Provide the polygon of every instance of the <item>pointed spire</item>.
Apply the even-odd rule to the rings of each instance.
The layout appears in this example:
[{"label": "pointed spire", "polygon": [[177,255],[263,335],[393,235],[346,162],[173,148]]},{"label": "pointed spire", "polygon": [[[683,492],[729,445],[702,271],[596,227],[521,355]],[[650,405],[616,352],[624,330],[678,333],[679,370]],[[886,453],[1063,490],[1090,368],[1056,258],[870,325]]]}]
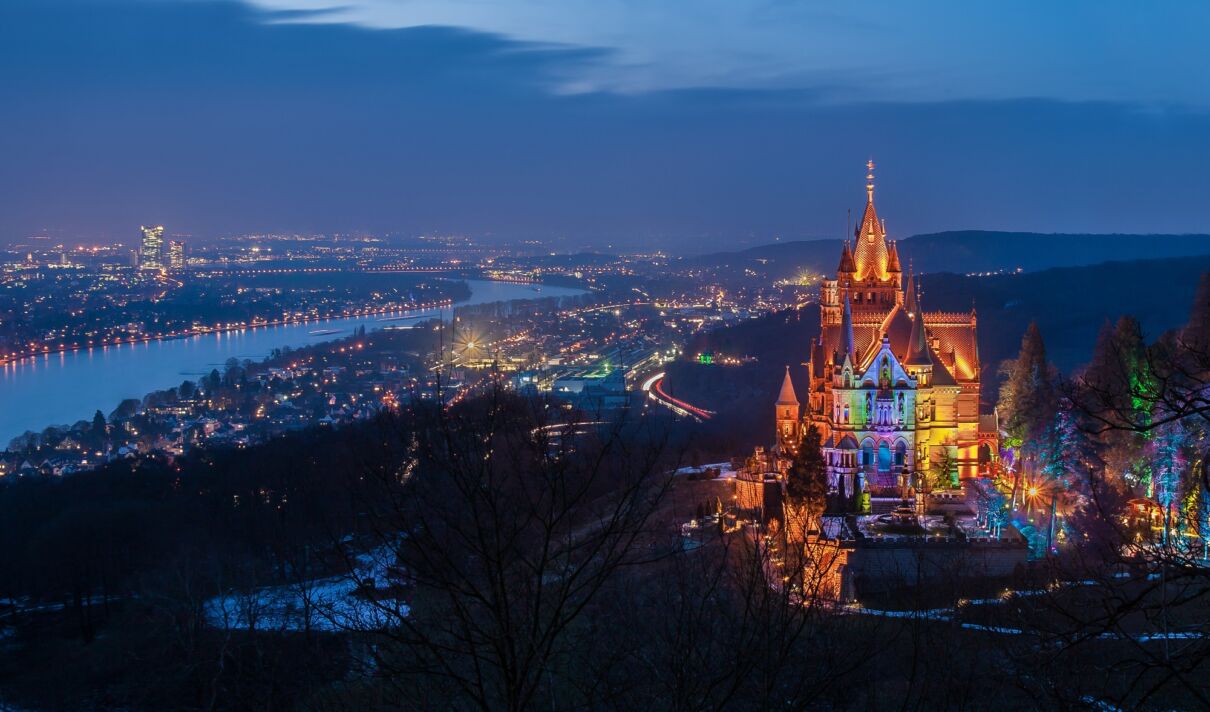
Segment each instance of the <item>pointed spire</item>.
[{"label": "pointed spire", "polygon": [[889,273],[899,273],[902,271],[897,250],[897,245],[896,241],[890,241],[889,245],[887,265],[886,271]]},{"label": "pointed spire", "polygon": [[857,277],[862,280],[884,281],[888,278],[887,263],[888,257],[885,230],[877,215],[873,198],[873,160],[866,163],[869,170],[867,177],[867,203],[862,218],[855,228],[854,236],[856,241],[854,255]]},{"label": "pointed spire", "polygon": [[873,172],[875,165],[871,157],[867,162],[867,185],[868,203],[872,204],[873,200],[874,184],[874,177]]},{"label": "pointed spire", "polygon": [[850,275],[856,271],[856,267],[848,239],[845,239],[841,259],[838,268],[839,275]]},{"label": "pointed spire", "polygon": [[799,403],[796,396],[788,365],[787,364],[784,378],[776,405],[781,406],[798,405]]},{"label": "pointed spire", "polygon": [[840,352],[842,357],[846,355],[855,363],[857,359],[855,347],[855,340],[850,298],[847,289],[845,295],[842,315]]},{"label": "pointed spire", "polygon": [[[923,321],[923,312],[920,308],[918,303],[916,303],[911,333],[909,339],[909,349],[904,361],[904,366],[932,366],[933,362],[930,348],[927,342],[927,336]],[[914,296],[913,302],[917,301]]]},{"label": "pointed spire", "polygon": [[917,297],[915,287],[914,268],[910,265],[906,283],[904,299],[905,309],[910,316],[914,316],[918,310],[917,303]]}]

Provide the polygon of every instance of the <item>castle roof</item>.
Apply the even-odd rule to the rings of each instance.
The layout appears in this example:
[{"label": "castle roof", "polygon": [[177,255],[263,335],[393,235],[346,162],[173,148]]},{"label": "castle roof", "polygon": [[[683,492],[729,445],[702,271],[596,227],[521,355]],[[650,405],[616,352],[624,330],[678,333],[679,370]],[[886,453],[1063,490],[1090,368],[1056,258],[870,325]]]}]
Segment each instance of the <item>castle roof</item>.
[{"label": "castle roof", "polygon": [[897,245],[895,241],[891,241],[889,244],[887,265],[886,270],[889,273],[898,273],[902,271],[897,250]]},{"label": "castle roof", "polygon": [[928,312],[923,314],[929,337],[936,340],[937,346],[933,353],[942,354],[947,367],[958,381],[973,381],[979,378],[979,359],[976,334],[976,320],[973,314],[965,312]]},{"label": "castle roof", "polygon": [[888,259],[888,252],[883,229],[878,220],[871,193],[871,199],[867,204],[862,222],[857,226],[856,245],[854,253],[855,271],[859,279],[866,281],[884,281],[887,277],[886,267]]},{"label": "castle roof", "polygon": [[933,366],[934,360],[927,339],[923,313],[918,311],[913,319],[909,338],[907,351],[902,362],[908,366]]},{"label": "castle roof", "polygon": [[884,228],[878,218],[874,203],[873,162],[867,164],[871,172],[867,176],[867,203],[861,220],[855,228],[855,242],[854,259],[858,278],[864,281],[885,281],[889,278],[888,265],[889,257]]},{"label": "castle roof", "polygon": [[841,259],[838,268],[838,273],[843,274],[850,274],[856,272],[856,268],[854,258],[847,238],[844,242]]},{"label": "castle roof", "polygon": [[796,396],[789,369],[789,366],[786,366],[785,374],[777,402],[777,405],[798,405],[799,403]]},{"label": "castle roof", "polygon": [[853,361],[857,361],[858,355],[856,348],[850,296],[846,290],[844,301],[842,316],[840,354],[842,356],[848,354]]}]

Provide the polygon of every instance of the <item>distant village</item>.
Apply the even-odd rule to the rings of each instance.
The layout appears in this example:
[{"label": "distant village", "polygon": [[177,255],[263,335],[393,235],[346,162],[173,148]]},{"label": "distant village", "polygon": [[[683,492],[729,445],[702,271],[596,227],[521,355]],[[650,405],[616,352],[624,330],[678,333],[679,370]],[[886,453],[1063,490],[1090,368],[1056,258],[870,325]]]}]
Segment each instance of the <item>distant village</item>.
[{"label": "distant village", "polygon": [[146,456],[178,457],[196,446],[244,448],[291,430],[315,426],[332,427],[367,419],[413,398],[457,402],[497,383],[525,394],[549,394],[571,409],[596,413],[627,408],[643,400],[640,383],[679,353],[676,345],[707,324],[726,324],[747,318],[750,313],[711,305],[614,304],[602,293],[588,293],[580,297],[542,298],[459,307],[448,321],[399,322],[369,331],[362,325],[349,336],[297,349],[278,349],[262,362],[231,359],[202,377],[134,399],[70,425],[54,425],[16,437],[0,455],[0,477],[65,476],[87,471],[118,459]]}]

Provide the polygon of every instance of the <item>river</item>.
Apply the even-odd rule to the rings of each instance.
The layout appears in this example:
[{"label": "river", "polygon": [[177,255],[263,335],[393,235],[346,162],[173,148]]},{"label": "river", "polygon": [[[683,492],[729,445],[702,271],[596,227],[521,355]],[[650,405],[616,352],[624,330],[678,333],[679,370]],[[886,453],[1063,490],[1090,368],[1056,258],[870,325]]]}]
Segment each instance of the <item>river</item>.
[{"label": "river", "polygon": [[[97,409],[107,414],[125,398],[140,398],[150,391],[171,387],[219,368],[230,358],[260,360],[266,358],[275,347],[296,347],[345,337],[362,324],[369,330],[406,322],[401,317],[422,318],[436,316],[442,309],[430,309],[254,328],[175,339],[103,347],[47,355],[0,366],[0,450],[14,437],[28,430],[40,431],[49,425],[63,425],[90,418]],[[465,279],[472,293],[469,299],[458,302],[458,306],[510,300],[580,295],[584,290],[543,285],[538,292],[533,285]]]}]

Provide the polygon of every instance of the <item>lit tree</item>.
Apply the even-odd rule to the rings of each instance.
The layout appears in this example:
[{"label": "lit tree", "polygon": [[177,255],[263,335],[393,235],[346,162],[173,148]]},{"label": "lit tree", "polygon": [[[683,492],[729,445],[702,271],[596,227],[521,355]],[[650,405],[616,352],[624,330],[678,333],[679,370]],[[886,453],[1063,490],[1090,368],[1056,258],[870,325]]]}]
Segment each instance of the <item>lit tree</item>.
[{"label": "lit tree", "polygon": [[1014,452],[1016,465],[1013,485],[1012,502],[1016,502],[1022,473],[1034,456],[1034,441],[1052,424],[1057,402],[1056,371],[1048,361],[1042,336],[1035,322],[1031,322],[1023,338],[1019,355],[1015,360],[1005,362],[1001,367],[1001,373],[1004,378],[999,397],[999,409],[1004,432],[1003,445]]}]

